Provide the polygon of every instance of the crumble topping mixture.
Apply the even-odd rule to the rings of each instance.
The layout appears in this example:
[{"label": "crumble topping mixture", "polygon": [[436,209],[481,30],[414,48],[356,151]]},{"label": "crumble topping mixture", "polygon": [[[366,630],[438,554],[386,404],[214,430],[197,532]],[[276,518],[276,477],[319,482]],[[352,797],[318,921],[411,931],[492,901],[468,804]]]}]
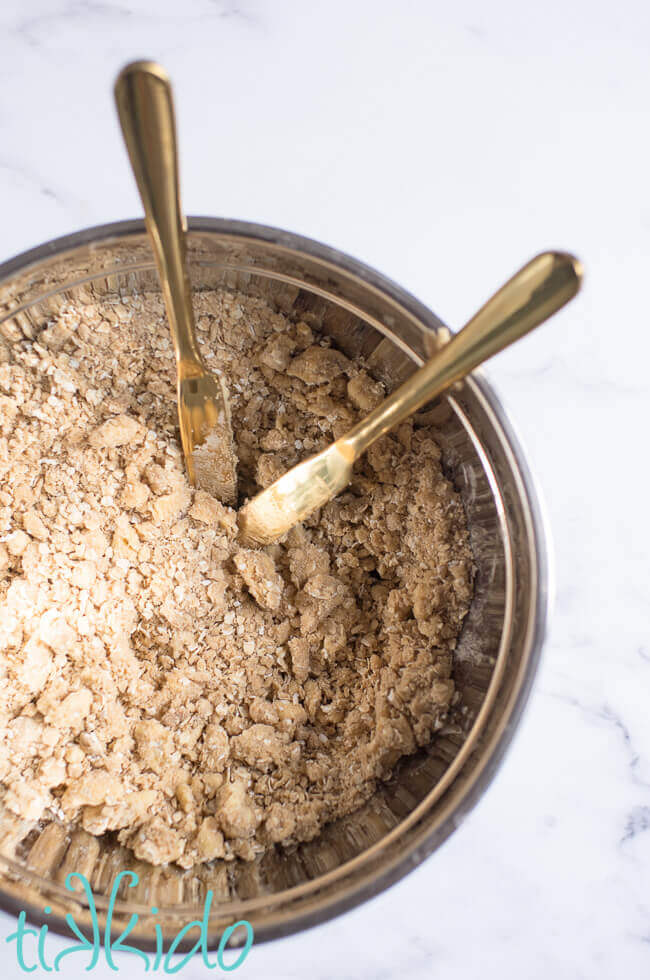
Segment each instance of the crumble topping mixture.
[{"label": "crumble topping mixture", "polygon": [[[162,301],[154,294],[101,301],[87,290],[83,303],[58,315],[35,340],[0,348],[0,792],[2,806],[29,821],[60,819],[97,835],[113,830],[139,859],[187,867],[214,859],[253,859],[274,843],[310,840],[326,822],[357,809],[404,756],[427,744],[442,725],[453,697],[452,652],[471,598],[472,564],[462,504],[441,469],[439,449],[430,430],[408,421],[369,450],[348,490],[277,544],[258,551],[237,544],[237,511],[187,483],[177,434],[175,367]],[[195,294],[198,334],[208,368],[223,374],[230,392],[241,502],[342,433],[384,397],[384,387],[312,329],[317,325],[276,312],[264,301],[225,291]]]}]

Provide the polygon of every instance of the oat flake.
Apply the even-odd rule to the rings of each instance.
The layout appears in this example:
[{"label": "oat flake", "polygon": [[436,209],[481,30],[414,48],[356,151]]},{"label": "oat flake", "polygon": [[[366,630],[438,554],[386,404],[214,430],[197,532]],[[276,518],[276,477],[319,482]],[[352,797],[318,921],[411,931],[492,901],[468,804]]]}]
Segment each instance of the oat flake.
[{"label": "oat flake", "polygon": [[[311,840],[326,822],[358,808],[402,757],[428,743],[445,718],[454,692],[451,655],[471,597],[472,570],[465,519],[458,495],[443,475],[434,432],[407,422],[368,451],[348,489],[280,543],[258,552],[238,546],[236,511],[186,483],[176,425],[175,367],[160,297],[148,295],[115,301],[101,299],[56,316],[39,339],[14,344],[11,361],[0,364],[0,788],[5,808],[28,820],[62,818],[96,835],[111,831],[142,860],[186,866],[218,859],[253,859],[273,843]],[[230,391],[241,500],[263,488],[310,452],[322,449],[383,397],[383,387],[343,353],[315,342],[317,324],[277,313],[265,301],[223,291],[195,295],[199,338],[208,368],[222,371]]]}]

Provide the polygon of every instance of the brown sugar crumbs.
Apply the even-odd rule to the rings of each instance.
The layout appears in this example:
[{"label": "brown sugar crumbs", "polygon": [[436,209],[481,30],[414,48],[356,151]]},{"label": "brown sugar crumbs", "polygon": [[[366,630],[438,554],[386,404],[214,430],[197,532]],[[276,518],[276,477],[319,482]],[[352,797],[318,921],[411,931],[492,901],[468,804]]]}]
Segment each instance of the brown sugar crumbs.
[{"label": "brown sugar crumbs", "polygon": [[[99,835],[111,830],[139,859],[188,867],[214,859],[254,858],[272,844],[310,840],[329,821],[361,806],[402,757],[427,744],[442,726],[454,695],[451,657],[471,598],[472,566],[464,513],[458,495],[442,473],[439,448],[430,430],[407,422],[368,451],[348,490],[276,545],[257,551],[238,545],[236,510],[187,483],[177,433],[174,360],[161,300],[150,294],[108,301],[87,292],[84,302],[57,315],[37,339],[0,349],[0,788],[3,808],[28,821],[59,819]],[[198,332],[209,368],[223,373],[231,398],[241,503],[292,465],[328,444],[385,396],[383,386],[301,320],[276,312],[264,301],[223,290],[196,294]]]}]

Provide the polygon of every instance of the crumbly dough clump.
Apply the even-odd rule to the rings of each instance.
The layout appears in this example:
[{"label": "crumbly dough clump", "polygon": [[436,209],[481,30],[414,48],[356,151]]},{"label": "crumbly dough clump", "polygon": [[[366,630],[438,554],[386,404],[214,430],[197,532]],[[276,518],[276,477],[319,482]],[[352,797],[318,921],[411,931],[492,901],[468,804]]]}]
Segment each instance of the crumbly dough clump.
[{"label": "crumbly dough clump", "polygon": [[[462,504],[441,469],[440,451],[431,431],[407,423],[369,450],[348,490],[278,544],[256,552],[238,545],[236,511],[187,483],[176,428],[175,365],[161,300],[153,294],[110,301],[88,294],[86,303],[58,314],[36,340],[17,343],[0,367],[0,785],[3,807],[29,821],[61,819],[99,835],[111,830],[139,858],[157,864],[173,861],[186,868],[215,859],[254,858],[272,844],[311,840],[327,821],[355,810],[390,773],[401,757],[428,743],[442,725],[454,695],[452,654],[471,596],[472,566]],[[290,466],[329,443],[384,397],[382,385],[312,331],[317,324],[276,312],[264,301],[225,291],[196,294],[199,338],[209,367],[222,371],[230,392],[241,501],[270,483]]]}]

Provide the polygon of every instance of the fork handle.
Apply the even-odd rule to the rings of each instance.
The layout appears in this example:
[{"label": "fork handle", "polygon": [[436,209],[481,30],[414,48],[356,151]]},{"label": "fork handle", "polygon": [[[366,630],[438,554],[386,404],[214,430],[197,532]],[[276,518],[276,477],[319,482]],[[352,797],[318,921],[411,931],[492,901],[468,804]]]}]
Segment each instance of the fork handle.
[{"label": "fork handle", "polygon": [[337,442],[347,459],[354,461],[377,439],[429,401],[474,370],[478,365],[514,342],[550,317],[575,296],[581,286],[582,264],[571,254],[559,252],[546,252],[535,257],[509,280],[442,349],[367,416]]},{"label": "fork handle", "polygon": [[195,338],[190,286],[186,262],[185,222],[181,212],[176,131],[171,85],[166,72],[154,62],[138,61],[127,65],[120,73],[115,84],[115,98],[120,123],[145,213],[146,223],[152,244],[171,330],[177,361],[190,369],[193,363],[201,369],[201,361]]}]

